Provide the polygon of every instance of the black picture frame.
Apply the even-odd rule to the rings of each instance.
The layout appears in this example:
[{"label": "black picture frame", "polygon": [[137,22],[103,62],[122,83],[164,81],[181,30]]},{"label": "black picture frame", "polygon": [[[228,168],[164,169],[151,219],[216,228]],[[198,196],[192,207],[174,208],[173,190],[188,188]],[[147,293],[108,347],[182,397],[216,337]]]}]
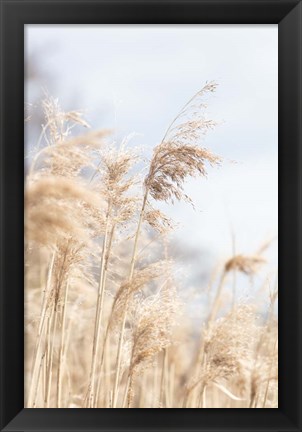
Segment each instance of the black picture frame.
[{"label": "black picture frame", "polygon": [[[301,1],[293,0],[175,0],[131,1],[67,0],[63,1],[19,0],[0,0],[1,8],[1,184],[1,394],[1,430],[6,431],[165,431],[294,431],[301,431],[301,311],[301,173],[301,56],[302,8]],[[23,409],[23,356],[24,342],[23,336],[24,298],[23,220],[24,210],[23,197],[24,181],[24,24],[65,24],[218,24],[278,24],[279,54],[279,252],[280,259],[279,287],[279,409],[165,409],[161,410],[143,409],[124,410],[120,409]]]}]

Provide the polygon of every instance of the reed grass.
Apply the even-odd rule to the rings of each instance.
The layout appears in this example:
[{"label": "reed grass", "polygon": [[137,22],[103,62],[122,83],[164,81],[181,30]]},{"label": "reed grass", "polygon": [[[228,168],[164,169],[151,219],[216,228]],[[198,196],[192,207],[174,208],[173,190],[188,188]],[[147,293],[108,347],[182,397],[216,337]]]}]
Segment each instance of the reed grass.
[{"label": "reed grass", "polygon": [[228,302],[229,276],[235,272],[248,279],[261,274],[266,265],[265,253],[269,245],[261,246],[255,254],[235,254],[224,261],[220,274],[204,294],[203,302],[209,305],[202,319],[202,328],[196,328],[189,318],[189,308],[184,299],[185,288],[178,282],[169,239],[176,225],[157,207],[161,201],[172,205],[176,201],[186,201],[195,206],[186,191],[186,181],[193,177],[204,181],[211,169],[221,165],[222,159],[201,144],[208,134],[218,124],[206,116],[207,101],[218,85],[211,81],[192,97],[177,114],[154,149],[143,175],[138,171],[145,159],[140,149],[129,145],[126,138],[120,145],[111,141],[108,130],[74,134],[75,128],[90,128],[79,111],[64,112],[56,99],[49,98],[42,102],[45,121],[27,173],[25,189],[25,255],[26,259],[25,310],[26,349],[25,354],[25,406],[32,408],[104,407],[117,408],[209,408],[214,407],[261,408],[278,406],[278,339],[276,310],[277,288],[268,293],[266,318],[253,300],[243,301],[234,296]]}]

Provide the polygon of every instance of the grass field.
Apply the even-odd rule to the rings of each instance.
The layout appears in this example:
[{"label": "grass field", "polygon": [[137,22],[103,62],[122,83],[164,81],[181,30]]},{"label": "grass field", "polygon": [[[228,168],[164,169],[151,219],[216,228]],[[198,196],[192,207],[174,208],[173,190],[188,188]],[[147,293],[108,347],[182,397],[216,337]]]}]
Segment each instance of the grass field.
[{"label": "grass field", "polygon": [[40,139],[31,156],[26,178],[25,193],[25,398],[27,407],[92,408],[106,407],[115,408],[276,408],[278,404],[278,327],[276,309],[278,293],[274,274],[269,282],[258,287],[266,303],[240,299],[230,287],[237,274],[237,284],[245,278],[253,285],[255,276],[265,270],[266,252],[271,244],[266,241],[253,255],[235,254],[219,264],[209,283],[201,289],[206,310],[201,319],[202,325],[197,328],[190,317],[189,300],[177,278],[170,237],[175,227],[173,221],[158,209],[158,204],[185,200],[194,208],[194,204],[186,192],[186,180],[194,176],[203,182],[211,165],[214,169],[223,163],[222,159],[200,144],[217,124],[205,116],[207,100],[216,89],[216,84],[211,81],[189,100],[171,123],[159,144],[154,147],[151,160],[146,162],[142,149],[129,145],[127,137],[121,143],[112,143],[110,130],[92,131],[79,112],[63,112],[57,100],[49,98],[43,101],[44,122]]}]

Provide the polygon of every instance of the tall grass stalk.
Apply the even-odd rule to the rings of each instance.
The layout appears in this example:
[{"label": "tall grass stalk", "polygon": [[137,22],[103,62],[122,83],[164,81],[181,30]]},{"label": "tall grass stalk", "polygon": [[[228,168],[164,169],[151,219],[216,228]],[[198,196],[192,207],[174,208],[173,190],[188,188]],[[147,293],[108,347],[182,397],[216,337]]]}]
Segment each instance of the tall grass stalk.
[{"label": "tall grass stalk", "polygon": [[44,290],[44,294],[42,303],[41,308],[39,325],[38,330],[32,364],[31,377],[32,377],[28,397],[28,407],[32,407],[34,395],[37,391],[38,382],[38,375],[37,367],[40,371],[40,366],[39,361],[41,345],[43,340],[45,322],[50,300],[52,275],[55,258],[55,252],[53,252],[48,271],[47,281],[46,286]]},{"label": "tall grass stalk", "polygon": [[65,294],[63,303],[62,307],[61,318],[61,336],[60,341],[58,361],[57,380],[57,408],[60,408],[62,405],[62,375],[64,370],[64,366],[65,360],[63,353],[64,352],[65,340],[65,331],[66,313],[68,294],[69,282],[67,281],[65,289]]},{"label": "tall grass stalk", "polygon": [[[116,366],[116,371],[114,384],[113,395],[113,408],[115,408],[117,403],[118,393],[118,386],[120,377],[121,367],[121,358],[125,327],[127,316],[127,312],[129,296],[127,291],[126,298],[126,302],[124,306],[124,309],[121,328],[119,336],[117,353]],[[148,193],[148,189],[146,189],[143,200],[142,207],[140,212],[139,217],[137,228],[135,236],[130,266],[129,276],[128,278],[129,284],[132,282],[134,271],[137,253],[138,243],[141,227],[143,221],[144,213],[147,201]]]},{"label": "tall grass stalk", "polygon": [[101,260],[101,268],[98,288],[98,292],[96,308],[94,328],[93,342],[92,349],[92,357],[90,373],[89,380],[89,384],[87,401],[88,407],[93,407],[95,398],[95,375],[96,365],[98,350],[100,335],[102,316],[104,297],[104,293],[105,263],[105,259],[107,251],[107,247],[108,235],[110,219],[111,206],[109,203],[106,216],[106,224],[103,242]]}]

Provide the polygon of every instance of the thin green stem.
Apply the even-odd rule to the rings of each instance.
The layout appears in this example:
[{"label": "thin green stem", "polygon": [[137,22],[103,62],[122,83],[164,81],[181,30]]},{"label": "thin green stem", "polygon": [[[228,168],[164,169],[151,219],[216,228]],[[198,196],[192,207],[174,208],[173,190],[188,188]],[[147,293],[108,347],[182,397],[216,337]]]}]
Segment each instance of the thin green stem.
[{"label": "thin green stem", "polygon": [[91,369],[90,367],[89,384],[88,390],[87,403],[88,407],[92,407],[94,402],[95,373],[96,367],[96,362],[99,342],[100,334],[102,311],[103,307],[104,293],[104,284],[105,262],[107,246],[108,235],[109,227],[109,221],[111,210],[111,205],[109,202],[106,217],[106,224],[104,236],[102,252],[101,261],[101,268],[98,289],[98,293],[96,309],[94,331],[92,352]]}]

